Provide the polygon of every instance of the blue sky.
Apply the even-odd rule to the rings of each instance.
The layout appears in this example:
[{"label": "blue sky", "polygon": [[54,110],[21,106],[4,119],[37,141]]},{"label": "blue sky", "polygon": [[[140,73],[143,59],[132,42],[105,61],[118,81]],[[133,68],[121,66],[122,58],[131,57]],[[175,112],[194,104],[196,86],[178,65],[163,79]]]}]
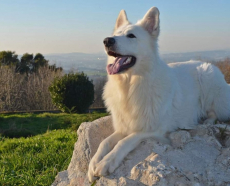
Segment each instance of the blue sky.
[{"label": "blue sky", "polygon": [[65,53],[76,52],[95,53],[103,51],[103,39],[111,34],[118,14],[121,9],[125,9],[127,13],[129,20],[133,23],[142,18],[148,9],[153,6],[158,7],[160,11],[161,27],[161,33],[159,39],[160,50],[162,53],[175,52],[183,52],[207,50],[211,50],[230,49],[230,0],[147,0],[143,1],[125,0],[108,1],[104,0],[89,0],[85,1],[73,0],[0,0],[0,51],[5,50],[12,50],[20,54],[27,52],[32,53],[40,52],[44,54],[51,53]]}]

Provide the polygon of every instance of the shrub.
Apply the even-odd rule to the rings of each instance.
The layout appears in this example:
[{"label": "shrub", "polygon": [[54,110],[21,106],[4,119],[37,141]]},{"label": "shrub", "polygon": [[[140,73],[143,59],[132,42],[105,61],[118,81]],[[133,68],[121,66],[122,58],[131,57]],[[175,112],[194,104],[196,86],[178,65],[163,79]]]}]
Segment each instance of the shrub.
[{"label": "shrub", "polygon": [[230,58],[226,58],[224,61],[220,61],[216,63],[215,63],[217,67],[221,70],[224,75],[225,79],[228,84],[230,84]]},{"label": "shrub", "polygon": [[53,82],[49,88],[49,89],[53,103],[61,110],[64,112],[68,112],[69,113],[73,112],[82,113],[86,112],[89,107],[93,102],[94,98],[94,86],[93,84],[83,72],[81,73],[73,73],[67,74],[60,78],[60,77],[56,78]]},{"label": "shrub", "polygon": [[106,77],[96,77],[98,78],[94,78],[93,83],[94,81],[94,103],[89,107],[92,108],[105,108],[104,102],[102,97],[103,93],[103,89],[107,80]]},{"label": "shrub", "polygon": [[62,76],[62,71],[60,70],[55,71],[51,69],[47,66],[41,67],[38,69],[36,73],[29,74],[28,76],[25,74],[15,73],[15,67],[11,66],[1,65],[0,68],[0,111],[18,111],[41,110],[51,110],[56,109],[52,102],[50,94],[48,88],[56,77]]}]

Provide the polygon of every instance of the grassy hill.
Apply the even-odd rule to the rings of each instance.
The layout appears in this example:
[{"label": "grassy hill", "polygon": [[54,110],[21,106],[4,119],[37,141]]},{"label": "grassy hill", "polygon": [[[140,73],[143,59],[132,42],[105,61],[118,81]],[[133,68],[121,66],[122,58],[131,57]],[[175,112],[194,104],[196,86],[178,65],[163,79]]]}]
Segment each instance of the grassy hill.
[{"label": "grassy hill", "polygon": [[76,130],[82,122],[91,121],[104,116],[108,114],[104,113],[82,114],[53,114],[46,113],[42,114],[16,114],[10,115],[0,114],[0,168],[0,185],[5,186],[18,185],[16,186],[25,185],[31,186],[34,185],[38,186],[41,185],[51,185],[57,173],[67,168],[72,156],[72,154],[77,137]]}]

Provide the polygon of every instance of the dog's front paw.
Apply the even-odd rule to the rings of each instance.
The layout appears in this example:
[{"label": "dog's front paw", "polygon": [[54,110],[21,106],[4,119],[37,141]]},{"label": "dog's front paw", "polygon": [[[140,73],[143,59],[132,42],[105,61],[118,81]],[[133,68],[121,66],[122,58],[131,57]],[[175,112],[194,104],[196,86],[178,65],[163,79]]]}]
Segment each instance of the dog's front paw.
[{"label": "dog's front paw", "polygon": [[106,157],[103,159],[97,164],[96,165],[96,169],[94,173],[96,173],[93,175],[98,176],[104,176],[109,174],[113,172],[114,172],[114,171],[118,166],[120,162],[118,160],[115,156],[109,156],[111,157]]},{"label": "dog's front paw", "polygon": [[212,118],[210,118],[206,119],[203,123],[205,125],[209,124],[214,125],[216,120]]},{"label": "dog's front paw", "polygon": [[90,162],[88,170],[88,178],[90,182],[92,182],[96,180],[98,178],[94,176],[95,174],[96,164],[100,161],[95,157],[93,157]]}]

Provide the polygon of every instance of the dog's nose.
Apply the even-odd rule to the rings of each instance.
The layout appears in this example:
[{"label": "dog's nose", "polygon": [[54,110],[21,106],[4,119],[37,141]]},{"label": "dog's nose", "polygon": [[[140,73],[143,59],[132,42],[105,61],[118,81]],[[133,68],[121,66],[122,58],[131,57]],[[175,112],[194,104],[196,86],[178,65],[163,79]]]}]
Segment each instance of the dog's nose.
[{"label": "dog's nose", "polygon": [[103,42],[106,47],[109,47],[115,44],[115,39],[111,37],[106,37],[108,38],[105,38]]}]

